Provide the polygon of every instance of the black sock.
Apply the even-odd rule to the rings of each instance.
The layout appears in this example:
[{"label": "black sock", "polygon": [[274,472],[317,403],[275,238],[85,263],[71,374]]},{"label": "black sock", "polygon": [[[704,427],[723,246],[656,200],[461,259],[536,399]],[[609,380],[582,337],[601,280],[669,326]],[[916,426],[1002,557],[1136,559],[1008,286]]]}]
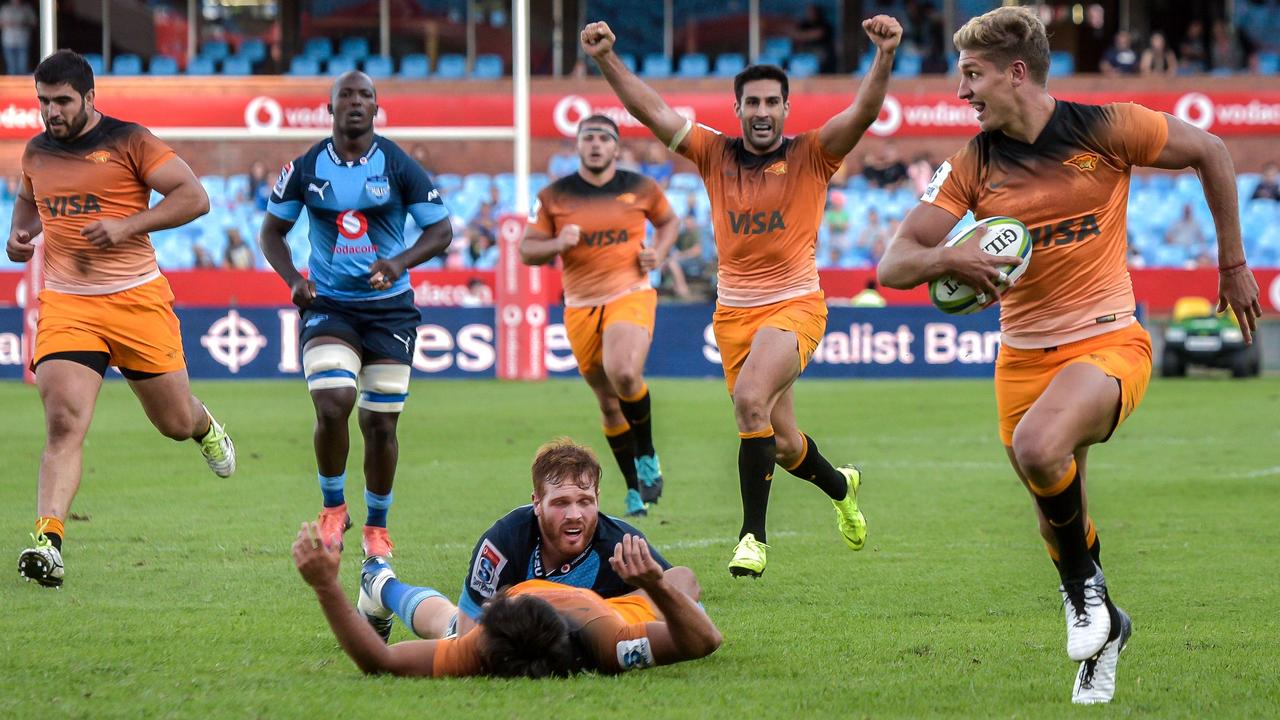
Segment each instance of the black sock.
[{"label": "black sock", "polygon": [[620,398],[619,402],[621,411],[631,427],[631,431],[634,437],[636,455],[644,456],[655,454],[652,437],[651,407],[649,390],[646,385],[641,396],[633,401]]},{"label": "black sock", "polygon": [[[1100,537],[1097,533],[1095,528],[1093,543],[1089,545],[1089,552],[1098,568],[1102,568],[1100,557],[1101,549]],[[1062,570],[1062,565],[1060,560],[1052,557],[1056,550],[1051,549],[1051,559],[1061,576]]]},{"label": "black sock", "polygon": [[608,443],[626,483],[627,488],[633,490],[639,490],[639,484],[635,466],[635,459],[636,453],[634,436],[633,431],[629,429],[610,435],[610,429],[606,428],[605,433]]},{"label": "black sock", "polygon": [[770,434],[766,437],[741,438],[738,462],[743,512],[743,522],[739,537],[749,533],[753,534],[756,540],[762,543],[766,542],[766,521],[768,501],[775,461],[776,443],[774,435]]},{"label": "black sock", "polygon": [[63,539],[60,534],[53,532],[45,532],[44,535],[52,544],[56,549],[61,550]]},{"label": "black sock", "polygon": [[1064,581],[1082,581],[1093,576],[1096,571],[1086,541],[1086,520],[1082,506],[1082,487],[1078,471],[1075,471],[1071,481],[1064,490],[1053,496],[1034,495],[1036,502],[1052,529],[1060,558],[1059,569]]},{"label": "black sock", "polygon": [[802,433],[802,436],[808,445],[798,465],[787,470],[794,476],[812,483],[834,500],[841,500],[846,497],[848,489],[848,482],[845,477],[834,468],[820,453],[815,441],[810,437]]}]

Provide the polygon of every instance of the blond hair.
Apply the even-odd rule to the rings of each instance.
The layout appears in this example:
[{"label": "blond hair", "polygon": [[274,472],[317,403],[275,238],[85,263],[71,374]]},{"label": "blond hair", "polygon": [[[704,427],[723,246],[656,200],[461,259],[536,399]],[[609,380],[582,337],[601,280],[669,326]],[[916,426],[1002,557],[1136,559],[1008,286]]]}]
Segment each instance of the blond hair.
[{"label": "blond hair", "polygon": [[541,496],[544,486],[558,487],[564,484],[574,485],[584,490],[598,490],[602,469],[595,454],[590,448],[578,444],[566,437],[560,437],[541,446],[537,452],[531,470],[534,492]]},{"label": "blond hair", "polygon": [[1046,84],[1049,65],[1049,47],[1046,29],[1037,15],[1027,7],[1001,7],[976,17],[972,18],[954,34],[953,40],[957,49],[981,54],[1002,69],[1015,60],[1022,60],[1027,66],[1031,79],[1042,86]]}]

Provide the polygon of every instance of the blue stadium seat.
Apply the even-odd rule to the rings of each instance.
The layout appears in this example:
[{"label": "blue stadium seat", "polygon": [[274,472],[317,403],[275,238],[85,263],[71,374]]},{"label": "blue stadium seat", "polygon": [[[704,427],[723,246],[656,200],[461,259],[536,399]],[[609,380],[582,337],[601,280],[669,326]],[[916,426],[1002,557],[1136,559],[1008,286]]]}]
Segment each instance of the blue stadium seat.
[{"label": "blue stadium seat", "polygon": [[119,76],[132,76],[141,75],[143,70],[142,58],[136,54],[126,53],[117,56],[113,59],[112,66],[112,74]]},{"label": "blue stadium seat", "polygon": [[502,58],[495,54],[484,54],[477,56],[475,66],[472,75],[473,78],[482,79],[495,79],[503,77],[504,70]]},{"label": "blue stadium seat", "polygon": [[780,67],[786,67],[787,55],[779,53],[775,51],[766,51],[760,54],[757,60],[757,64],[774,65]]},{"label": "blue stadium seat", "polygon": [[652,53],[644,56],[641,69],[641,76],[648,78],[660,79],[670,77],[672,69],[670,59],[662,54]]},{"label": "blue stadium seat", "polygon": [[151,58],[148,72],[152,75],[163,76],[174,75],[178,73],[178,64],[176,59],[167,55],[157,55]]},{"label": "blue stadium seat", "polygon": [[404,56],[401,60],[399,73],[400,77],[415,79],[427,78],[430,74],[430,67],[429,60],[425,54],[410,54]]},{"label": "blue stadium seat", "polygon": [[1262,52],[1258,54],[1258,69],[1260,73],[1270,75],[1280,73],[1280,53],[1272,52]]},{"label": "blue stadium seat", "polygon": [[105,74],[105,66],[103,56],[97,53],[85,53],[83,56],[86,60],[95,76]]},{"label": "blue stadium seat", "polygon": [[1071,75],[1074,71],[1074,57],[1073,53],[1065,51],[1056,51],[1051,53],[1050,58],[1049,77],[1062,77]]},{"label": "blue stadium seat", "polygon": [[224,59],[230,55],[230,49],[229,44],[225,41],[216,40],[204,43],[200,48],[198,55],[215,61],[219,61]]},{"label": "blue stadium seat", "polygon": [[619,58],[626,68],[634,73],[637,72],[638,66],[636,56],[630,53],[619,53]]},{"label": "blue stadium seat", "polygon": [[800,53],[791,56],[788,60],[787,70],[792,77],[799,78],[806,78],[818,74],[819,70],[819,63],[818,59],[815,55],[807,53]]},{"label": "blue stadium seat", "polygon": [[227,58],[223,61],[222,74],[228,76],[247,76],[252,74],[252,65],[249,59],[242,56],[235,55]]},{"label": "blue stadium seat", "polygon": [[197,57],[188,63],[186,71],[187,75],[212,75],[216,74],[216,65],[213,59],[206,57]]},{"label": "blue stadium seat", "polygon": [[743,55],[738,53],[722,53],[716,57],[714,73],[716,77],[732,77],[745,68],[745,59]]},{"label": "blue stadium seat", "polygon": [[919,54],[911,53],[900,53],[896,56],[892,75],[896,77],[903,77],[910,78],[917,77],[921,74],[922,59]]},{"label": "blue stadium seat", "polygon": [[328,37],[315,37],[307,40],[303,49],[303,55],[309,58],[318,61],[328,60],[333,54],[331,42]]},{"label": "blue stadium seat", "polygon": [[365,59],[364,64],[364,72],[374,79],[386,78],[393,76],[393,64],[390,58],[385,57],[381,55],[373,55]]},{"label": "blue stadium seat", "polygon": [[326,64],[326,74],[330,76],[336,76],[356,69],[356,61],[352,58],[345,56],[338,55],[329,59]]},{"label": "blue stadium seat", "polygon": [[792,54],[793,49],[791,39],[786,36],[765,37],[762,54],[774,57],[786,57]]},{"label": "blue stadium seat", "polygon": [[693,78],[693,79],[706,77],[709,73],[710,65],[709,60],[705,54],[699,53],[687,53],[680,58],[678,65],[678,76],[684,78]]},{"label": "blue stadium seat", "polygon": [[267,48],[266,44],[263,40],[256,38],[247,38],[241,42],[239,49],[238,54],[247,58],[253,63],[261,62],[267,58]]},{"label": "blue stadium seat", "polygon": [[320,74],[320,66],[319,61],[309,57],[303,56],[295,56],[291,61],[288,70],[286,74],[293,76],[314,76]]},{"label": "blue stadium seat", "polygon": [[436,69],[436,77],[443,79],[461,79],[465,77],[466,73],[466,60],[465,56],[458,54],[443,54],[438,59]]},{"label": "blue stadium seat", "polygon": [[342,56],[358,60],[366,58],[370,53],[370,45],[368,40],[364,37],[346,37],[342,38],[339,44],[338,54]]}]

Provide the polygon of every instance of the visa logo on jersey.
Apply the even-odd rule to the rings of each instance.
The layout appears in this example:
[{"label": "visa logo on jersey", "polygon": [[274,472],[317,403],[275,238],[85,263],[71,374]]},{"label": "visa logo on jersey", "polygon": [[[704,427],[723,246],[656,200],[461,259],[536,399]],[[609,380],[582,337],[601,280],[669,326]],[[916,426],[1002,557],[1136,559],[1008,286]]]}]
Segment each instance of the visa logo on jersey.
[{"label": "visa logo on jersey", "polygon": [[1084,216],[1063,221],[1059,223],[1028,229],[1033,247],[1040,248],[1047,247],[1051,245],[1064,245],[1085,241],[1093,237],[1100,236],[1101,232],[1097,219],[1094,213]]},{"label": "visa logo on jersey", "polygon": [[727,212],[730,221],[731,231],[736,234],[754,235],[770,233],[779,230],[785,230],[786,226],[781,212],[777,210],[770,212],[751,212],[736,213],[731,210]]},{"label": "visa logo on jersey", "polygon": [[589,247],[600,247],[617,244],[625,244],[629,239],[629,234],[627,229],[616,230],[614,229],[608,229],[592,232],[582,232],[580,237],[582,243]]},{"label": "visa logo on jersey", "polygon": [[57,196],[46,198],[43,202],[51,218],[76,216],[85,214],[102,212],[99,199],[93,193],[85,195]]}]

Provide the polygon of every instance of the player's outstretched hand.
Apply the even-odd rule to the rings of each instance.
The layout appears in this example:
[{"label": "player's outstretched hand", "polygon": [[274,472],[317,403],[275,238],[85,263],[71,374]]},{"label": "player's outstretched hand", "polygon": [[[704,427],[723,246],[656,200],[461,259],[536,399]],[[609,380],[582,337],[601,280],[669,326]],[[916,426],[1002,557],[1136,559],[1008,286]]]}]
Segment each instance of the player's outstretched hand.
[{"label": "player's outstretched hand", "polygon": [[309,307],[316,296],[316,286],[315,282],[305,277],[301,277],[291,286],[291,299],[293,303],[301,309],[305,309]]},{"label": "player's outstretched hand", "polygon": [[614,553],[609,559],[610,565],[623,581],[638,588],[646,589],[662,581],[664,577],[664,570],[651,555],[647,543],[643,537],[625,534],[622,539],[615,547]]},{"label": "player's outstretched hand", "polygon": [[376,290],[383,290],[388,289],[403,275],[404,269],[393,259],[378,259],[370,266],[370,287]]},{"label": "player's outstretched hand", "polygon": [[881,14],[863,21],[862,26],[867,35],[879,50],[885,53],[895,51],[899,45],[903,34],[903,30],[898,20],[890,16]]},{"label": "player's outstretched hand", "polygon": [[24,263],[30,260],[34,255],[35,250],[30,233],[24,230],[16,230],[11,233],[6,246],[6,252],[9,260],[13,262]]},{"label": "player's outstretched hand", "polygon": [[581,43],[587,54],[593,58],[599,58],[612,49],[616,40],[615,35],[606,23],[601,21],[588,24],[580,34]]},{"label": "player's outstretched hand", "polygon": [[1219,272],[1219,299],[1217,311],[1221,313],[1230,307],[1236,318],[1246,343],[1251,344],[1256,327],[1256,323],[1261,314],[1258,284],[1250,268],[1246,265]]},{"label": "player's outstretched hand", "polygon": [[957,279],[969,285],[993,300],[999,297],[1001,290],[996,286],[1007,279],[1004,269],[1007,266],[1016,266],[1022,264],[1022,259],[1017,257],[997,256],[983,252],[979,243],[973,242],[944,248],[944,265],[948,273]]},{"label": "player's outstretched hand", "polygon": [[580,226],[576,224],[567,224],[561,231],[557,239],[560,247],[558,253],[563,253],[577,246],[580,240]]},{"label": "player's outstretched hand", "polygon": [[340,549],[326,545],[320,537],[320,532],[316,522],[303,522],[292,548],[292,554],[297,568],[302,577],[309,585],[316,587],[332,582],[336,582],[341,558]]},{"label": "player's outstretched hand", "polygon": [[81,231],[81,235],[85,237],[91,244],[100,249],[105,249],[116,245],[135,234],[129,229],[127,222],[123,219],[113,219],[109,218],[88,223]]}]

